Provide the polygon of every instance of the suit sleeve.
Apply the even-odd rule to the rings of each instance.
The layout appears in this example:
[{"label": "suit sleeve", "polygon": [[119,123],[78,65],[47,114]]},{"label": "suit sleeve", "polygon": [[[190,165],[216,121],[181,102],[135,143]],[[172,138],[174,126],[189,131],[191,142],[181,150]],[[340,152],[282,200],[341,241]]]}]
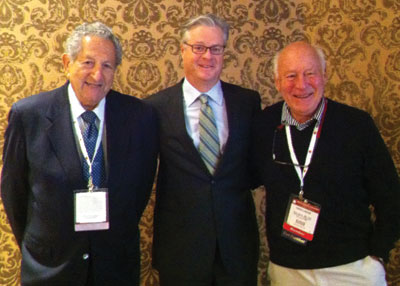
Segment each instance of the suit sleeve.
[{"label": "suit sleeve", "polygon": [[400,238],[400,186],[397,172],[390,155],[382,138],[371,117],[368,117],[368,121],[365,125],[369,126],[368,138],[365,139],[368,144],[365,153],[365,171],[364,176],[365,184],[371,198],[371,203],[374,207],[376,218],[374,231],[370,243],[370,255],[381,257],[387,262],[389,256],[389,252],[394,246],[395,241]]},{"label": "suit sleeve", "polygon": [[141,217],[150,197],[153,186],[157,165],[157,158],[159,149],[158,132],[158,123],[155,111],[147,102],[148,111],[145,122],[146,126],[144,130],[143,138],[146,138],[146,146],[148,149],[148,155],[146,164],[143,165],[144,169],[144,174],[147,179],[145,180],[142,193],[143,195],[139,201],[138,214],[137,214],[139,219]]},{"label": "suit sleeve", "polygon": [[248,158],[249,158],[249,167],[250,187],[251,189],[255,189],[261,185],[261,183],[257,175],[257,168],[256,166],[254,154],[255,154],[256,142],[257,138],[256,137],[255,122],[261,112],[261,98],[259,93],[255,91],[252,102],[253,104],[253,111],[251,121],[251,126],[249,127],[251,131],[250,134],[250,150]]},{"label": "suit sleeve", "polygon": [[21,246],[21,243],[26,225],[27,216],[28,210],[27,206],[29,197],[29,184],[28,180],[29,172],[28,164],[26,156],[26,143],[24,133],[24,128],[21,116],[14,104],[9,114],[9,122],[5,133],[5,137],[3,153],[3,165],[1,183],[1,196],[8,219],[19,246]]}]

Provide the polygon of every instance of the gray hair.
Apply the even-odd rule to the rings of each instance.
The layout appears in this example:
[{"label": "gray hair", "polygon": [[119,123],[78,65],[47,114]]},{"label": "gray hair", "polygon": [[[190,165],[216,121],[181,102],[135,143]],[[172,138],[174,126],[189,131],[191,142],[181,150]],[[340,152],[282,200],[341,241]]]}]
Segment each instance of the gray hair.
[{"label": "gray hair", "polygon": [[[323,50],[319,47],[312,45],[310,45],[315,51],[316,52],[320,62],[322,68],[322,72],[325,73],[326,69],[326,61],[325,56]],[[279,58],[281,54],[282,50],[275,54],[275,55],[273,58],[273,68],[274,76],[277,77],[278,77],[278,64]]]},{"label": "gray hair", "polygon": [[65,53],[70,57],[71,61],[75,60],[82,47],[82,39],[87,36],[96,36],[108,40],[112,42],[115,48],[116,58],[116,66],[120,65],[122,61],[122,47],[118,38],[112,32],[111,28],[100,22],[96,22],[92,23],[84,23],[76,27],[72,33],[67,39],[65,43]]},{"label": "gray hair", "polygon": [[224,20],[220,18],[213,14],[204,14],[206,15],[201,15],[190,19],[184,24],[181,31],[182,35],[182,40],[183,42],[187,40],[188,38],[188,32],[192,29],[198,26],[200,26],[217,27],[221,29],[223,33],[223,37],[224,45],[227,43],[229,35],[229,24]]}]

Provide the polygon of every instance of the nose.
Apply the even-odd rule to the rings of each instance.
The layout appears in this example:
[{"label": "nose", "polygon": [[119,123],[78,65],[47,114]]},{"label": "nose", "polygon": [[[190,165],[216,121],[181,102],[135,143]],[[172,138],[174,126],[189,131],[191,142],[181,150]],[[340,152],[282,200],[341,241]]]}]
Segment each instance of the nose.
[{"label": "nose", "polygon": [[101,65],[97,64],[96,64],[93,69],[91,75],[92,73],[92,77],[97,81],[100,81],[103,77],[103,70]]},{"label": "nose", "polygon": [[307,83],[307,78],[303,75],[299,75],[296,79],[295,84],[296,88],[300,89],[304,89],[306,87]]},{"label": "nose", "polygon": [[207,50],[202,54],[202,57],[209,58],[213,57],[212,56],[212,54],[210,48],[205,49]]}]

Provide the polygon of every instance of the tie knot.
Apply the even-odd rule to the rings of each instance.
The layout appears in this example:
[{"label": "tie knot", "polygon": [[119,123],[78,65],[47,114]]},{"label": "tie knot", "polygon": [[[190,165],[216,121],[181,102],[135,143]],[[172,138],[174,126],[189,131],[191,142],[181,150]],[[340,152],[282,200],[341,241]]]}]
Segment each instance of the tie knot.
[{"label": "tie knot", "polygon": [[92,111],[85,111],[81,116],[84,121],[89,124],[93,124],[95,121],[97,117],[96,114]]},{"label": "tie knot", "polygon": [[201,94],[199,97],[200,100],[202,104],[207,104],[208,100],[208,95],[206,94]]}]

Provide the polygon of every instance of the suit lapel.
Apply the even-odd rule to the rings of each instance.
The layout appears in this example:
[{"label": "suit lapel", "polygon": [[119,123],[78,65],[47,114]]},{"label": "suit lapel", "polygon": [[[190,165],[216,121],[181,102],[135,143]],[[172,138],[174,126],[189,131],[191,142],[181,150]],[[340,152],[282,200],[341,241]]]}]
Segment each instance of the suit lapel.
[{"label": "suit lapel", "polygon": [[[182,83],[181,83],[174,86],[168,95],[169,97],[166,106],[171,106],[171,109],[168,109],[167,115],[171,128],[176,128],[177,137],[181,140],[181,144],[183,144],[188,151],[188,153],[193,159],[205,172],[209,173],[209,172],[191,138],[187,132],[184,115]],[[235,148],[234,143],[234,139],[237,129],[240,125],[238,121],[240,117],[240,106],[237,104],[236,95],[230,91],[229,85],[222,81],[221,82],[222,90],[226,106],[229,132],[224,152],[222,155],[215,174],[218,175],[220,169],[223,169],[223,165],[228,162],[232,148]]]},{"label": "suit lapel", "polygon": [[82,168],[76,144],[75,137],[73,130],[70,109],[67,92],[67,85],[64,86],[56,90],[54,96],[54,102],[49,105],[46,115],[49,121],[48,136],[54,151],[55,155],[58,159],[65,173],[73,188],[80,188],[86,185],[85,184],[82,174]]},{"label": "suit lapel", "polygon": [[173,131],[180,142],[188,152],[187,151],[187,155],[192,157],[192,160],[199,165],[203,166],[204,170],[209,171],[201,158],[199,153],[193,142],[192,138],[190,136],[187,131],[185,118],[184,113],[184,101],[182,87],[182,82],[174,87],[168,95],[168,101],[166,105],[172,107],[168,111],[166,115],[168,119],[168,125],[175,130]]},{"label": "suit lapel", "polygon": [[224,99],[225,100],[229,131],[227,140],[224,151],[222,155],[220,160],[218,169],[222,168],[226,160],[231,157],[229,154],[234,146],[234,139],[239,125],[238,121],[240,117],[240,106],[237,102],[235,98],[235,94],[231,92],[229,86],[225,82],[221,81],[221,83]]}]

